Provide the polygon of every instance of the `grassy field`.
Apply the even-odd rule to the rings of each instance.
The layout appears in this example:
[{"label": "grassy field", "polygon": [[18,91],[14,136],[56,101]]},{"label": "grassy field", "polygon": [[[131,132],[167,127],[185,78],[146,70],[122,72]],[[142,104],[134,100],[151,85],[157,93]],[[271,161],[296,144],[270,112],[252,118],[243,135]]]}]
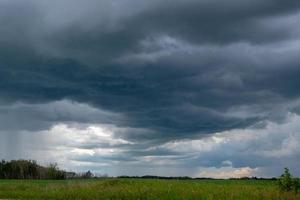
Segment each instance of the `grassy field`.
[{"label": "grassy field", "polygon": [[47,199],[60,200],[83,200],[106,199],[140,200],[147,199],[155,200],[166,199],[178,199],[187,200],[191,199],[204,200],[210,200],[214,199],[219,200],[225,199],[248,200],[265,200],[269,199],[276,200],[284,199],[289,200],[300,200],[300,195],[293,192],[285,193],[279,191],[275,181],[251,180],[168,180],[122,179],[106,179],[104,180],[81,180],[59,181],[46,181],[0,180],[0,199],[36,199],[43,200]]}]

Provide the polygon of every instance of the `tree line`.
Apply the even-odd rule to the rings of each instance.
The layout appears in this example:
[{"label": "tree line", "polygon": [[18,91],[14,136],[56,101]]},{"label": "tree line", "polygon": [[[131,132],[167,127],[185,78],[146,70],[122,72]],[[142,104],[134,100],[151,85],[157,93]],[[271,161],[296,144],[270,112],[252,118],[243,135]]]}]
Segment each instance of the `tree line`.
[{"label": "tree line", "polygon": [[[39,165],[35,160],[14,160],[8,161],[2,160],[0,163],[0,179],[52,179],[56,180],[71,179],[88,179],[96,177],[96,176],[95,174],[94,174],[90,171],[79,173],[65,171],[58,168],[57,164],[49,164],[47,167]],[[98,176],[97,177],[101,177],[103,176]]]},{"label": "tree line", "polygon": [[67,172],[64,171],[59,169],[56,164],[50,164],[50,165],[46,167],[38,165],[36,161],[32,160],[16,160],[8,161],[2,160],[0,163],[0,179],[66,179],[67,177]]}]

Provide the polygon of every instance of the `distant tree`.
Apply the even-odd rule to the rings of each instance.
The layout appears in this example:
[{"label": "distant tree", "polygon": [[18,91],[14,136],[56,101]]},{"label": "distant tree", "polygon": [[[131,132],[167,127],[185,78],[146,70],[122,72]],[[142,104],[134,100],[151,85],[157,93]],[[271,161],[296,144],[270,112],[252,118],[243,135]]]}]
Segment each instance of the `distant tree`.
[{"label": "distant tree", "polygon": [[36,179],[40,178],[39,172],[39,168],[41,168],[37,165],[36,161],[31,161],[28,166],[28,177],[26,178],[32,179]]},{"label": "distant tree", "polygon": [[5,161],[3,160],[1,160],[0,165],[0,179],[4,179],[5,177],[4,169],[5,163]]},{"label": "distant tree", "polygon": [[52,162],[48,167],[47,175],[47,179],[65,179],[66,177],[66,173],[63,171],[59,170],[59,168],[58,168],[56,163],[53,164]]},{"label": "distant tree", "polygon": [[93,177],[93,174],[90,170],[88,171],[87,172],[83,174],[82,178],[87,179],[89,179]]}]

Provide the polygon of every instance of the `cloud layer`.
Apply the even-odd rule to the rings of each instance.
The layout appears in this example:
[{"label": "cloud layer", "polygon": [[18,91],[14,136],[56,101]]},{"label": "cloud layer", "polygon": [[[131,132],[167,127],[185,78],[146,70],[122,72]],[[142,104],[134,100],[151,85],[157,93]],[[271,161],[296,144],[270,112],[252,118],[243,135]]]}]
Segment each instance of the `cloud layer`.
[{"label": "cloud layer", "polygon": [[[38,1],[5,0],[0,2],[0,109],[1,152],[6,159],[18,157],[34,157],[46,147],[55,160],[57,153],[74,163],[67,167],[78,169],[78,162],[96,170],[98,165],[111,165],[111,174],[156,173],[146,162],[160,163],[160,174],[167,174],[172,167],[173,174],[185,175],[187,168],[196,177],[200,168],[206,167],[211,170],[225,167],[223,176],[228,176],[227,170],[238,175],[249,172],[263,176],[272,176],[279,172],[284,163],[294,167],[300,159],[295,149],[289,149],[298,144],[297,127],[293,129],[293,120],[298,120],[300,108],[299,100],[300,50],[300,2],[295,0],[283,3],[278,0],[259,1],[241,0],[219,1],[215,0],[161,1],[114,0]],[[31,137],[45,141],[42,147],[32,142]],[[274,155],[280,155],[281,165],[266,165],[278,159]],[[228,145],[219,143],[225,136],[230,141]],[[16,144],[24,148],[28,155],[22,154]],[[61,141],[50,141],[53,134]],[[264,153],[254,153],[249,149],[258,149]],[[280,131],[273,130],[270,126],[278,126]],[[118,162],[122,163],[121,169],[116,168]],[[286,152],[279,149],[286,144]],[[36,157],[44,162],[43,157]]]}]

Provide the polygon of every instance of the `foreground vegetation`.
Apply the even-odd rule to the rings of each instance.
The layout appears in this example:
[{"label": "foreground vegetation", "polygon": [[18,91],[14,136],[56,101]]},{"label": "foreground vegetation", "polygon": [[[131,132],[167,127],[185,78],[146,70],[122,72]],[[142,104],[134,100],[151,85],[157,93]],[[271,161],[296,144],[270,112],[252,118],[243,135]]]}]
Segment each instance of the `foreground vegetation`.
[{"label": "foreground vegetation", "polygon": [[269,180],[168,180],[146,179],[91,179],[89,180],[12,180],[0,180],[0,199],[36,199],[43,200],[47,199],[60,200],[71,200],[120,199],[126,200],[143,199],[159,200],[160,199],[185,199],[183,200],[195,199],[199,200],[204,199],[215,199],[220,200],[224,199],[253,200],[269,199],[276,200],[300,200],[300,193],[286,192],[278,190],[278,185],[277,181]]}]

